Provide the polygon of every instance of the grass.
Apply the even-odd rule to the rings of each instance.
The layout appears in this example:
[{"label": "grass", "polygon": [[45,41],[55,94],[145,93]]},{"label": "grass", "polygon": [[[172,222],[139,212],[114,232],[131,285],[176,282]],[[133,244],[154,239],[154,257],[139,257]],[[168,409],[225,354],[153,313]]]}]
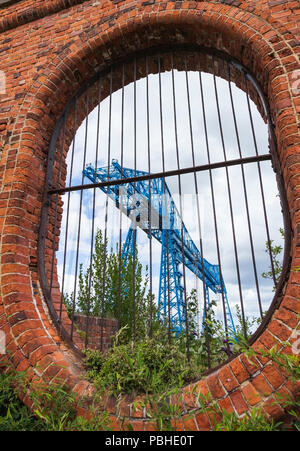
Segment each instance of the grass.
[{"label": "grass", "polygon": [[[139,393],[144,393],[144,406],[147,405],[147,417],[155,423],[157,431],[174,430],[174,420],[180,420],[182,416],[181,405],[181,387],[195,378],[199,368],[190,366],[179,346],[162,344],[148,338],[135,346],[131,343],[116,345],[104,356],[96,351],[88,351],[85,362],[88,374],[98,388],[98,397],[104,392],[119,397],[130,393],[133,397]],[[77,412],[80,405],[74,394],[69,391],[68,387],[58,381],[49,385],[43,382],[37,385],[29,384],[25,373],[19,373],[12,370],[0,372],[0,431],[90,431],[109,430],[109,413],[101,410],[96,396],[92,405],[89,406],[89,420],[79,416]],[[200,404],[200,410],[208,414],[211,419],[213,431],[275,431],[284,430],[283,424],[268,420],[261,409],[254,409],[240,418],[235,414],[220,410],[216,404],[197,397]],[[282,368],[293,384],[300,380],[299,357],[289,353],[283,353],[275,347],[268,351],[264,351],[265,355]],[[276,401],[290,414],[293,430],[300,431],[300,401],[285,397],[278,396]],[[19,398],[26,393],[31,395],[32,409],[28,410]],[[244,349],[250,359],[256,355],[252,349]],[[128,428],[125,420],[123,424],[124,429]],[[177,396],[177,402],[169,402]]]}]

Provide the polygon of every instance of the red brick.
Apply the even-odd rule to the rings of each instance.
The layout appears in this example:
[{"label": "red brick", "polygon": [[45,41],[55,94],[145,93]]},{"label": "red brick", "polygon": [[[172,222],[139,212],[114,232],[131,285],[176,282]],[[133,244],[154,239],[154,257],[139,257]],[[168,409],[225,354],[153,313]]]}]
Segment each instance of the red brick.
[{"label": "red brick", "polygon": [[121,431],[121,423],[116,417],[112,416],[110,416],[110,419],[109,424],[112,431]]},{"label": "red brick", "polygon": [[228,397],[218,401],[219,408],[220,406],[221,411],[225,411],[224,410],[228,413],[233,413],[234,411],[234,409],[231,401],[229,397]]},{"label": "red brick", "polygon": [[279,405],[277,400],[273,397],[272,397],[266,401],[263,406],[264,409],[267,414],[271,416],[274,420],[278,420],[281,419],[284,413],[284,411],[280,405]]},{"label": "red brick", "polygon": [[297,299],[286,296],[285,297],[282,303],[282,307],[284,307],[287,309],[291,310],[297,314],[300,314],[300,301]]},{"label": "red brick", "polygon": [[298,319],[297,314],[293,313],[284,308],[281,308],[281,309],[277,311],[274,317],[275,318],[283,322],[288,326],[292,328],[294,328],[296,327],[298,323]]},{"label": "red brick", "polygon": [[134,431],[144,431],[144,422],[142,421],[133,421],[132,420],[131,425]]},{"label": "red brick", "polygon": [[125,415],[125,417],[129,417],[130,415],[130,404],[131,404],[129,400],[125,397],[120,402],[118,406],[119,408],[119,416],[123,418]]},{"label": "red brick", "polygon": [[288,340],[291,334],[291,331],[281,323],[279,321],[275,320],[274,320],[269,324],[268,329],[268,330],[281,340],[284,341]]},{"label": "red brick", "polygon": [[229,395],[234,407],[239,415],[240,415],[244,413],[248,410],[248,406],[245,401],[240,390],[236,390],[236,391],[232,393]]},{"label": "red brick", "polygon": [[246,385],[241,388],[243,394],[249,405],[253,406],[257,404],[261,401],[261,399],[258,393],[251,383],[247,383]]},{"label": "red brick", "polygon": [[255,345],[252,345],[252,349],[254,350],[256,358],[257,358],[261,365],[264,365],[268,363],[269,359],[268,355],[266,355],[267,351],[267,350],[263,344],[262,343],[260,339],[253,344]]},{"label": "red brick", "polygon": [[156,423],[149,420],[145,421],[144,419],[144,431],[155,431],[156,429]]},{"label": "red brick", "polygon": [[218,399],[222,398],[225,394],[225,392],[221,385],[220,381],[219,380],[218,375],[214,374],[216,375],[212,375],[207,378],[207,384],[213,399]]},{"label": "red brick", "polygon": [[252,383],[256,390],[263,396],[267,396],[271,394],[273,390],[269,384],[268,383],[265,377],[261,374],[258,375],[252,379]]},{"label": "red brick", "polygon": [[132,406],[131,413],[133,417],[138,418],[143,418],[144,414],[143,415],[144,409],[144,403],[142,399],[137,397],[135,400],[134,404],[132,404]]},{"label": "red brick", "polygon": [[[176,418],[175,418],[171,420],[171,425],[173,429],[173,430],[178,431],[185,431],[184,425],[182,419]],[[144,429],[147,430],[157,430],[157,427],[155,423],[154,429]]]},{"label": "red brick", "polygon": [[239,358],[235,358],[229,365],[233,372],[239,383],[242,383],[249,379],[249,374],[246,369],[244,365],[241,362]]},{"label": "red brick", "polygon": [[117,407],[117,401],[115,397],[113,396],[108,396],[106,399],[105,408],[108,412],[112,414],[116,413]]},{"label": "red brick", "polygon": [[195,414],[195,419],[199,430],[209,430],[210,428],[210,424],[208,415],[205,413],[200,412],[200,413]]},{"label": "red brick", "polygon": [[256,373],[261,367],[257,359],[253,356],[249,357],[243,354],[241,356],[241,360],[243,364],[246,368],[249,374],[252,375]]},{"label": "red brick", "polygon": [[278,371],[273,364],[269,364],[271,365],[267,365],[263,370],[262,373],[274,389],[276,389],[280,386],[281,386],[284,381],[284,379],[283,377]]},{"label": "red brick", "polygon": [[278,340],[267,330],[262,333],[263,334],[259,337],[259,341],[268,349],[270,349],[275,346],[278,342]]},{"label": "red brick", "polygon": [[228,365],[226,366],[224,366],[218,373],[219,378],[227,391],[229,392],[238,387],[239,384],[238,383]]},{"label": "red brick", "polygon": [[[24,358],[23,349],[31,355],[31,364],[38,363],[47,377],[52,377],[56,370],[50,363],[62,363],[67,368],[57,373],[71,378],[72,366],[61,353],[67,349],[50,323],[45,313],[39,291],[36,267],[38,226],[40,219],[47,153],[54,125],[67,103],[86,81],[108,63],[108,55],[121,58],[141,46],[167,44],[166,37],[175,35],[173,30],[188,28],[187,38],[189,42],[198,42],[212,48],[220,48],[238,58],[243,54],[243,62],[256,75],[268,96],[272,118],[275,122],[279,155],[281,160],[294,231],[292,254],[292,274],[286,286],[286,295],[259,341],[269,350],[277,340],[289,340],[300,312],[300,277],[295,268],[300,265],[300,212],[299,140],[297,115],[300,111],[300,100],[292,92],[294,70],[298,69],[297,61],[298,19],[296,12],[297,2],[278,0],[259,2],[176,2],[150,4],[123,2],[102,2],[99,7],[80,0],[27,0],[1,9],[0,32],[2,66],[7,68],[7,97],[0,97],[0,180],[0,220],[2,279],[0,303],[6,306],[6,315],[14,315],[0,320],[4,331],[11,332],[8,347],[14,364],[20,369],[26,368],[30,361]],[[259,362],[251,363],[243,356],[232,361],[229,366],[219,371],[219,378],[212,376],[196,385],[197,389],[207,396],[209,387],[212,397],[219,399],[218,404],[229,407],[224,389],[231,392],[229,402],[233,402],[237,410],[243,411],[245,401],[237,383],[227,375],[232,371],[239,384],[245,383],[252,374],[252,385],[244,385],[242,391],[251,404],[256,402],[255,390],[263,396],[263,390],[270,391],[269,382],[277,391],[286,379],[276,366],[267,366],[258,374],[267,360],[259,355]],[[46,269],[50,274],[55,203],[53,199],[46,244]],[[282,414],[268,402],[264,409],[273,416]],[[59,303],[60,296],[57,276],[53,297]],[[192,396],[186,392],[185,401],[187,408],[193,408]],[[81,386],[77,381],[76,386],[82,394],[91,389],[89,384]],[[288,30],[288,45],[281,35],[284,29]],[[114,417],[113,428],[118,431],[121,423]],[[62,213],[62,202],[59,200],[59,218]],[[77,122],[82,122],[85,109],[81,107],[82,115]],[[54,176],[58,171],[57,161],[54,165]],[[33,316],[37,307],[40,316]],[[139,427],[141,423],[137,420],[134,427]],[[1,305],[0,316],[5,311]],[[160,40],[160,30],[164,30]],[[25,311],[27,316],[21,321]],[[47,335],[44,326],[52,339]]]},{"label": "red brick", "polygon": [[183,417],[183,420],[185,431],[196,431],[198,430],[194,415],[192,416],[188,414]]},{"label": "red brick", "polygon": [[195,390],[193,392],[193,388],[191,387],[185,387],[183,391],[183,397],[184,405],[186,406],[187,410],[189,410],[197,408],[198,406],[197,394]]}]

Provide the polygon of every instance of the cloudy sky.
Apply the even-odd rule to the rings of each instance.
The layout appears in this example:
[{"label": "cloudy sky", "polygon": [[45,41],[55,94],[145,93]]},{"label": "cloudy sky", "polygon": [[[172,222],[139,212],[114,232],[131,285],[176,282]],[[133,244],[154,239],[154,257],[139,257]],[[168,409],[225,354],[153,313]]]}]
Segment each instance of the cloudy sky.
[{"label": "cloudy sky", "polygon": [[[165,169],[170,170],[193,166],[187,96],[186,73],[175,71],[175,83],[179,162],[176,157],[176,150],[171,72],[161,74]],[[195,195],[194,173],[181,176],[181,185],[183,197],[183,221],[195,243],[199,249],[199,230],[197,218],[197,201],[200,208],[204,258],[213,264],[218,264],[209,171],[197,173],[198,202]],[[245,204],[241,166],[228,168],[231,189],[238,254],[245,310],[248,315],[259,315]],[[235,304],[240,302],[225,168],[212,170],[222,268],[229,300],[233,313]],[[244,166],[250,217],[263,310],[267,309],[273,299],[272,282],[262,278],[261,273],[269,269],[270,264],[269,257],[265,250],[266,235],[257,165],[253,163]],[[100,128],[97,167],[108,166],[109,130],[111,126],[110,160],[121,159],[122,89],[111,96],[111,122],[109,121],[110,99],[105,99],[100,105]],[[204,129],[199,78],[198,72],[189,72],[188,76],[191,110],[195,165],[206,164],[208,160]],[[162,145],[159,96],[159,75],[149,75],[149,97],[151,172],[162,172]],[[212,163],[224,160],[215,96],[213,75],[202,74],[210,157]],[[98,108],[96,108],[78,130],[75,139],[75,148],[73,174],[71,185],[81,184],[86,127],[88,126],[88,134],[86,163],[94,164],[97,141]],[[148,171],[148,157],[146,79],[141,79],[136,84],[136,169]],[[271,238],[278,244],[283,244],[279,229],[282,225],[282,217],[275,177],[269,161],[260,163],[263,180]],[[239,152],[231,107],[228,82],[217,77],[217,85],[227,160],[239,158]],[[64,291],[73,292],[79,218],[80,192],[72,192],[70,196],[70,209]],[[255,156],[255,149],[248,110],[246,94],[231,84],[242,152],[242,157]],[[124,167],[134,168],[134,83],[124,88]],[[82,211],[80,231],[79,262],[88,268],[90,256],[92,221],[93,190],[86,190],[82,197]],[[259,154],[268,153],[268,136],[267,127],[252,101],[251,106]],[[107,232],[110,245],[115,248],[119,240],[120,212],[109,198]],[[104,232],[105,194],[96,189],[95,229],[101,228]],[[153,239],[153,280],[154,292],[158,292],[161,245]],[[144,265],[149,264],[149,238],[139,229],[138,234],[138,248],[140,259]],[[62,277],[66,214],[68,194],[63,199],[65,203],[64,215],[58,259],[60,281]],[[187,289],[198,288],[199,305],[203,308],[202,283],[187,271]],[[166,181],[179,211],[178,177],[167,177]],[[126,237],[130,221],[122,214],[123,241]],[[222,317],[221,298],[212,294],[213,299],[218,299],[217,316]],[[71,149],[68,155],[68,169],[70,172]]]}]

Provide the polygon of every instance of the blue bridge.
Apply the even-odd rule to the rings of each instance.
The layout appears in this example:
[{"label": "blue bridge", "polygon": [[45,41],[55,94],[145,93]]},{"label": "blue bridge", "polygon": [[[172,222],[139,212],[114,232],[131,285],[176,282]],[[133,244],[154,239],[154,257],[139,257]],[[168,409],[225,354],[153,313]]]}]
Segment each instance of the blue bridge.
[{"label": "blue bridge", "polygon": [[204,281],[206,301],[208,307],[210,303],[209,289],[216,294],[221,294],[224,300],[227,325],[230,335],[234,336],[236,331],[228,300],[225,284],[221,279],[219,267],[208,262],[201,254],[183,222],[167,185],[163,178],[155,178],[123,182],[122,179],[132,179],[138,177],[150,176],[147,172],[121,167],[117,160],[112,160],[111,166],[107,167],[95,168],[91,165],[87,165],[83,173],[93,183],[107,182],[120,180],[120,184],[107,185],[100,186],[101,190],[111,198],[119,209],[131,219],[131,224],[122,251],[122,258],[125,265],[129,254],[134,255],[136,243],[137,226],[149,236],[152,236],[161,243],[160,281],[159,286],[158,300],[159,316],[166,318],[170,307],[171,322],[174,330],[179,333],[183,330],[185,322],[185,296],[182,284],[182,269],[184,265],[201,280]]}]

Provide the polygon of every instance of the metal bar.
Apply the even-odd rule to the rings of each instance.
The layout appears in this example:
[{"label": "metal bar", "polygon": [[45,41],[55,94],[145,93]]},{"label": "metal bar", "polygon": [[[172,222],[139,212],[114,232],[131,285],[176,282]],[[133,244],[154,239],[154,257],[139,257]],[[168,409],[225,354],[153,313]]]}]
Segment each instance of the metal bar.
[{"label": "metal bar", "polygon": [[[188,362],[190,362],[190,357],[189,334],[189,322],[188,315],[187,294],[186,281],[185,258],[184,252],[183,219],[182,192],[181,181],[180,173],[178,174],[179,200],[179,206],[181,221],[181,235],[182,257],[183,276],[184,290],[184,297],[185,319],[186,342],[187,358]],[[176,98],[176,94],[174,74],[174,62],[173,60],[174,56],[172,51],[171,56],[171,68],[172,80],[173,102],[174,126],[176,149],[176,155],[178,171],[180,169],[179,152],[178,136],[177,123]]]},{"label": "metal bar", "polygon": [[264,154],[256,156],[247,157],[219,162],[206,164],[202,165],[198,165],[194,167],[184,168],[173,170],[140,176],[128,178],[124,178],[121,180],[111,180],[104,182],[95,183],[78,185],[71,187],[67,187],[60,189],[51,189],[48,191],[48,195],[65,193],[85,189],[98,188],[108,186],[112,186],[143,181],[146,180],[152,180],[158,178],[164,178],[196,172],[202,172],[220,168],[234,166],[243,164],[254,163],[258,161],[263,161],[272,160],[271,154]]},{"label": "metal bar", "polygon": [[[65,270],[67,254],[68,235],[69,227],[70,202],[71,194],[69,191],[67,198],[67,211],[66,215],[65,238],[64,248],[63,267],[62,281],[61,294],[61,299],[59,317],[61,321],[62,316],[63,304],[64,294],[65,274]],[[74,109],[74,127],[73,125],[74,132],[74,136],[72,145],[71,158],[70,166],[69,185],[71,185],[72,178],[73,172],[74,159],[75,147],[76,136],[77,118],[77,102],[75,102]],[[72,304],[72,319],[74,315],[75,305],[75,298]],[[72,328],[73,326],[73,319],[72,321]]]},{"label": "metal bar", "polygon": [[[53,285],[54,267],[55,255],[56,239],[57,225],[58,207],[59,193],[56,194],[55,203],[55,207],[54,224],[53,233],[52,254],[51,270],[50,281],[50,294],[51,296]],[[61,176],[61,174],[63,159],[65,140],[66,115],[65,114],[63,122],[62,135],[62,145],[60,151],[59,161],[59,165],[57,177],[57,185],[59,185]]]},{"label": "metal bar", "polygon": [[[220,275],[221,291],[223,310],[224,316],[224,323],[226,335],[228,338],[228,329],[227,320],[225,312],[226,308],[225,307],[225,301],[223,285],[222,281],[223,281],[220,251],[218,229],[216,211],[214,191],[214,186],[212,174],[212,170],[210,168],[209,171],[210,187],[212,202],[214,222],[215,236],[217,252],[217,256],[219,268]],[[199,71],[199,77],[201,97],[202,110],[204,127],[205,133],[206,151],[209,165],[210,163],[210,149],[209,145],[207,125],[204,96],[202,78],[201,71]]]},{"label": "metal bar", "polygon": [[[226,175],[227,188],[229,203],[231,223],[232,234],[234,247],[235,260],[236,264],[237,276],[239,291],[242,319],[244,332],[244,336],[247,340],[247,334],[245,317],[243,297],[241,283],[240,269],[239,262],[236,237],[234,216],[233,213],[233,209],[231,189],[228,167],[225,167]],[[220,110],[219,98],[217,84],[216,80],[215,69],[213,74],[215,94],[217,109],[218,119],[220,134],[221,138],[224,161],[227,161],[227,156],[225,143]]]},{"label": "metal bar", "polygon": [[[76,300],[77,286],[78,267],[79,259],[79,250],[80,244],[81,226],[82,206],[83,196],[83,191],[80,192],[80,201],[77,234],[76,257],[75,268],[74,289],[73,294],[74,292],[74,300]],[[86,160],[87,146],[88,121],[89,103],[89,91],[87,90],[85,94],[86,109],[85,132],[84,153],[83,157],[82,176],[82,184],[84,178],[83,171],[85,167]],[[74,318],[72,318],[71,340],[73,338],[73,326]]]},{"label": "metal bar", "polygon": [[[267,212],[265,199],[264,190],[262,179],[261,168],[259,161],[257,163],[258,172],[259,176],[260,188],[262,200],[264,216],[265,225],[267,237],[268,246],[271,268],[275,289],[277,286],[277,281],[275,272],[273,256],[271,246],[270,232],[268,220],[267,216]],[[254,145],[256,155],[258,155],[258,149],[255,131],[249,98],[248,81],[246,76],[244,76],[246,91],[247,104],[248,108],[250,122]]]},{"label": "metal bar", "polygon": [[[149,88],[149,63],[148,56],[146,56],[146,103],[147,125],[147,142],[148,164],[148,172],[151,173],[151,152],[150,129],[150,119]],[[149,237],[149,262],[150,300],[150,318],[149,333],[149,337],[152,338],[153,332],[153,296],[153,285],[152,281],[153,273],[153,258],[152,239],[152,235],[150,232]],[[152,231],[152,216],[151,207],[152,193],[151,184],[149,181],[149,195],[148,212],[148,216],[149,230]]]},{"label": "metal bar", "polygon": [[[134,240],[132,269],[133,285],[133,300],[132,298],[133,304],[133,341],[137,340],[136,339],[136,292],[135,294],[136,288],[136,240],[137,230],[136,217],[135,219]],[[136,89],[137,63],[135,57],[134,62],[134,80],[133,84],[134,88],[134,119],[133,117],[134,123],[134,175],[136,178],[137,162],[137,130],[136,125],[137,121],[136,110]],[[136,182],[134,182],[134,193],[136,193]]]},{"label": "metal bar", "polygon": [[[103,351],[103,340],[104,326],[105,304],[105,293],[106,277],[106,273],[105,268],[106,270],[107,248],[107,233],[108,211],[108,202],[109,196],[107,192],[106,196],[105,211],[105,219],[104,242],[104,254],[103,263],[102,286],[102,306],[101,319],[100,350]],[[112,107],[112,96],[113,76],[113,72],[111,69],[110,76],[110,83],[109,106],[109,120],[108,143],[108,149],[107,158],[108,170],[107,179],[109,180],[110,171],[110,167],[111,141],[111,129]]]},{"label": "metal bar", "polygon": [[[122,291],[122,216],[122,211],[120,208],[119,225],[119,267],[118,290],[118,326],[120,330],[121,324],[121,313]],[[124,159],[124,97],[125,75],[125,68],[123,63],[122,68],[122,89],[121,112],[121,168],[121,177],[122,179],[122,174]]]},{"label": "metal bar", "polygon": [[[86,348],[88,344],[89,332],[89,322],[90,310],[91,288],[92,281],[93,273],[92,275],[93,269],[93,261],[94,239],[95,219],[96,197],[96,188],[94,188],[93,191],[92,219],[91,241],[90,246],[90,262],[89,269],[88,292],[88,309],[86,317],[85,342]],[[99,144],[100,122],[100,113],[101,107],[100,109],[101,97],[101,80],[99,80],[98,97],[97,125],[96,139],[95,160],[95,167],[97,166],[99,149]]]},{"label": "metal bar", "polygon": [[[167,275],[164,283],[167,283],[168,309],[168,343],[171,344],[171,311],[170,288],[170,271],[169,264],[170,266],[169,255],[169,236],[168,225],[166,215],[167,210],[166,191],[166,186],[165,177],[163,177],[164,206],[163,224],[162,225],[166,229],[162,231],[165,233],[166,241],[165,239],[166,247],[165,253],[166,255]],[[161,76],[161,58],[159,54],[158,59],[158,64],[159,86],[159,98],[160,120],[161,146],[162,165],[163,173],[165,173],[165,150],[164,137],[163,114],[162,89]]]},{"label": "metal bar", "polygon": [[[199,243],[201,258],[201,265],[204,269],[204,263],[203,240],[201,222],[201,218],[199,196],[197,176],[197,172],[194,170],[194,180],[195,192],[197,204],[197,218],[199,234]],[[193,167],[195,167],[195,159],[194,138],[192,120],[192,115],[190,97],[189,79],[188,74],[186,56],[185,58],[185,65],[186,85],[188,105],[190,136],[192,155]],[[204,317],[207,318],[207,307],[206,290],[205,273],[203,270],[203,276],[202,280],[203,284],[204,310]],[[209,337],[207,331],[207,324],[205,324],[205,331],[206,341],[208,360],[208,367],[210,368],[211,364],[210,347]],[[200,334],[200,327],[199,332]],[[199,63],[200,66],[200,60]]]},{"label": "metal bar", "polygon": [[[244,167],[244,163],[241,163],[241,168],[243,187],[244,198],[246,210],[248,229],[251,251],[252,261],[255,280],[257,296],[258,296],[258,301],[261,319],[263,316],[262,305],[261,300],[258,278],[253,240],[251,224],[247,192],[245,174]],[[235,132],[236,136],[238,149],[240,158],[242,158],[242,154],[238,128],[233,98],[230,80],[229,77],[229,87],[230,99],[232,110],[233,115]],[[260,161],[258,158],[256,161]],[[256,154],[256,159],[258,156]]]}]

